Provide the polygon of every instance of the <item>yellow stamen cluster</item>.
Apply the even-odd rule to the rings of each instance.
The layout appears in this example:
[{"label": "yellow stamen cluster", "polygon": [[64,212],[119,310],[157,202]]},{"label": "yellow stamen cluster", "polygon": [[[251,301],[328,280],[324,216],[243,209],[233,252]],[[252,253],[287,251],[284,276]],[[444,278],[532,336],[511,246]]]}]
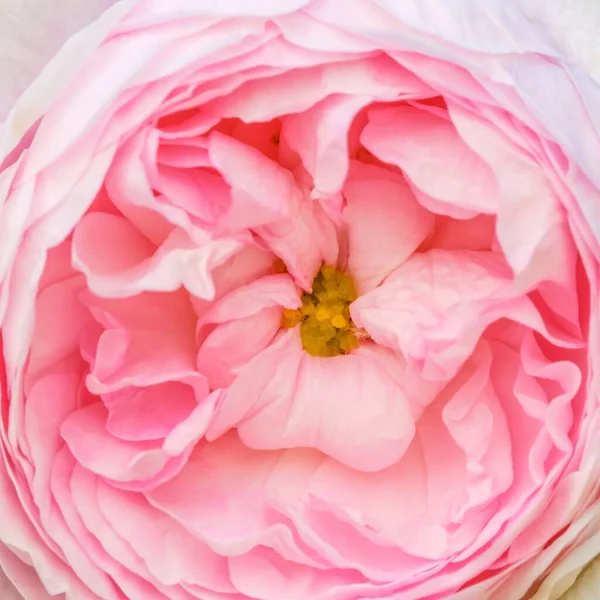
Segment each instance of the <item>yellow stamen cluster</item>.
[{"label": "yellow stamen cluster", "polygon": [[355,300],[357,295],[352,279],[344,273],[331,266],[323,266],[313,282],[313,292],[304,294],[302,298],[302,306],[299,310],[285,309],[282,320],[282,327],[291,328],[299,324],[302,343],[305,350],[313,356],[330,357],[348,353],[359,346],[359,342],[354,332],[349,312],[349,304]]}]

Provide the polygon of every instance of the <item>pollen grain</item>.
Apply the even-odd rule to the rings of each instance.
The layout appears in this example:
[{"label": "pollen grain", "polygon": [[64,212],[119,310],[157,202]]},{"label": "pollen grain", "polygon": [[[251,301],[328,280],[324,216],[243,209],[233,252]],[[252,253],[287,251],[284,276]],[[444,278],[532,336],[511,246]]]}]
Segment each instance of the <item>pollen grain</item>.
[{"label": "pollen grain", "polygon": [[334,267],[325,264],[314,279],[312,292],[302,294],[302,308],[297,310],[285,309],[282,319],[282,327],[291,328],[300,325],[300,336],[304,349],[313,356],[332,357],[346,354],[359,347],[359,340],[350,317],[349,306],[358,297],[351,277]]}]

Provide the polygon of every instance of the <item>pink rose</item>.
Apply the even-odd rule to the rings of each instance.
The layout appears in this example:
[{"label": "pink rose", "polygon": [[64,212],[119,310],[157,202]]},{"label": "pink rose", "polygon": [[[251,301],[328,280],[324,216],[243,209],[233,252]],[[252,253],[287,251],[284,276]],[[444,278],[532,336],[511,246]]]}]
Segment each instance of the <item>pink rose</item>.
[{"label": "pink rose", "polygon": [[63,594],[70,600],[353,600],[370,598],[403,600],[559,598],[598,549],[599,420],[597,391],[600,204],[600,89],[580,70],[568,66],[552,43],[511,6],[428,0],[226,0],[124,0],[68,43],[16,105],[3,127],[0,179],[0,323],[2,328],[0,565],[28,600]]}]

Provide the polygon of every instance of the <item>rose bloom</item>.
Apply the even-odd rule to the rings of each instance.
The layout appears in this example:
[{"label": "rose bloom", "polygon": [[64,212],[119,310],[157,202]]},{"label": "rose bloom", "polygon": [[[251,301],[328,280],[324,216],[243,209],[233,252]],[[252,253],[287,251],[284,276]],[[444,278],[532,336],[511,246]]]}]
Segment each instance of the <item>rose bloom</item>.
[{"label": "rose bloom", "polygon": [[63,594],[69,600],[296,600],[419,599],[502,600],[559,598],[598,549],[599,416],[597,391],[600,204],[600,90],[582,71],[567,66],[550,43],[516,11],[428,1],[316,0],[142,0],[118,4],[67,44],[11,112],[3,130],[0,181],[0,321],[2,329],[0,565],[28,600]]}]

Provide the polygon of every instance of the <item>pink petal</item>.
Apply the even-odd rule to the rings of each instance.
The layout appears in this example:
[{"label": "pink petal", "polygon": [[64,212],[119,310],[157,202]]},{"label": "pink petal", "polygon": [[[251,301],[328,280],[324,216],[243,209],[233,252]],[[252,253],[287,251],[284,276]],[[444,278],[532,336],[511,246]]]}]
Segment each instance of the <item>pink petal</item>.
[{"label": "pink petal", "polygon": [[280,119],[276,119],[269,122],[251,123],[245,123],[238,120],[234,120],[232,126],[229,130],[224,132],[244,143],[252,146],[258,149],[266,156],[275,161],[279,161],[279,150],[281,127]]},{"label": "pink petal", "polygon": [[190,414],[189,417],[177,424],[164,440],[163,448],[166,453],[172,456],[182,455],[203,437],[213,419],[216,412],[223,398],[222,392],[218,390],[205,397],[201,396],[201,400]]},{"label": "pink petal", "polygon": [[569,253],[566,243],[566,234],[563,217],[554,191],[543,169],[532,160],[496,128],[463,108],[450,103],[449,108],[452,120],[464,141],[488,163],[495,173],[499,188],[497,234],[500,245],[516,275],[525,288],[540,281],[562,276]]},{"label": "pink petal", "polygon": [[108,526],[128,544],[144,562],[149,572],[163,585],[174,585],[183,583],[196,584],[224,594],[235,591],[229,579],[226,559],[216,554],[200,540],[159,510],[151,506],[142,495],[129,493],[115,489],[99,481],[97,493],[97,509],[105,520]]},{"label": "pink petal", "polygon": [[78,224],[75,231],[73,245],[73,264],[86,275],[88,286],[96,294],[102,297],[126,297],[145,291],[172,291],[183,285],[192,293],[200,297],[211,298],[215,293],[211,273],[214,268],[221,264],[242,247],[242,242],[232,239],[210,242],[198,248],[182,231],[175,231],[158,250],[125,219],[104,213],[89,213]]},{"label": "pink petal", "polygon": [[294,214],[288,219],[275,224],[259,228],[257,232],[270,250],[276,255],[283,260],[289,273],[293,276],[299,286],[306,290],[311,290],[313,281],[323,263],[333,265],[337,263],[339,255],[339,246],[336,228],[327,215],[319,202],[304,197]]},{"label": "pink petal", "polygon": [[290,525],[273,516],[269,503],[272,489],[291,489],[285,482],[297,482],[295,488],[299,491],[305,488],[304,481],[310,469],[300,460],[286,461],[286,469],[278,468],[283,452],[257,452],[246,447],[232,431],[231,432],[210,443],[200,442],[178,476],[145,494],[149,502],[206,543],[218,554],[229,557],[242,555],[258,546],[272,548],[282,557],[296,562],[316,566],[322,564],[316,553],[293,534]]},{"label": "pink petal", "polygon": [[344,219],[348,228],[348,268],[355,280],[359,292],[364,293],[376,287],[396,268],[402,264],[420,245],[430,233],[433,225],[433,216],[418,204],[405,180],[400,175],[378,166],[353,163],[350,177],[344,187],[344,193],[347,203],[344,213]]},{"label": "pink petal", "polygon": [[169,515],[190,531],[225,555],[230,554],[232,549],[236,555],[246,550],[260,531],[267,527],[266,517],[261,510],[264,500],[262,488],[280,453],[257,453],[248,449],[231,433],[209,444],[202,442],[194,451],[185,467],[176,478],[149,492],[147,496],[151,504]]},{"label": "pink petal", "polygon": [[367,149],[383,161],[400,167],[415,186],[432,198],[463,208],[485,213],[495,213],[498,209],[498,188],[493,172],[487,164],[464,143],[450,121],[414,107],[374,108],[369,114],[369,122],[360,139]]},{"label": "pink petal", "polygon": [[41,582],[38,574],[34,568],[21,560],[18,556],[6,547],[0,547],[0,593],[3,600],[22,600],[26,598],[29,600],[52,600],[52,598]]},{"label": "pink petal", "polygon": [[[434,481],[429,475],[420,445],[430,439],[419,441],[419,433],[404,456],[392,466],[376,473],[365,473],[351,469],[332,460],[322,461],[308,483],[308,488],[313,504],[304,516],[326,543],[331,544],[346,560],[358,562],[361,570],[367,577],[388,579],[413,576],[432,566],[426,559],[442,558],[449,550],[450,537],[435,520],[438,515],[429,515],[428,486],[442,489],[444,481]],[[447,473],[454,470],[453,462],[455,458],[451,450],[444,463]],[[460,479],[446,478],[445,483],[450,482],[458,488],[461,483]],[[346,543],[338,533],[346,530]],[[349,536],[355,543],[350,546],[348,541]],[[416,535],[417,530],[428,535]]]},{"label": "pink petal", "polygon": [[80,301],[79,294],[85,285],[80,275],[54,283],[41,292],[36,301],[36,325],[31,347],[30,362],[28,374],[32,376],[35,372],[60,361],[78,351],[81,338],[85,327],[89,324],[91,316],[88,310]]},{"label": "pink petal", "polygon": [[[375,341],[399,350],[405,355],[423,362],[424,370],[432,375],[438,368],[450,376],[470,353],[484,328],[499,316],[510,299],[515,297],[508,267],[497,254],[483,252],[432,250],[423,254],[415,254],[400,267],[379,287],[360,297],[351,306],[351,315],[357,326],[366,328]],[[447,351],[446,359],[442,359],[443,351]]]},{"label": "pink petal", "polygon": [[231,207],[225,220],[225,226],[229,228],[248,228],[266,224],[290,216],[301,199],[301,194],[291,174],[257,150],[230,137],[214,131],[209,137],[208,151],[211,163],[220,173],[231,187]]},{"label": "pink petal", "polygon": [[450,250],[491,250],[495,248],[496,242],[496,217],[489,215],[479,215],[472,218],[460,219],[440,216],[436,217],[433,233],[427,241],[427,248],[436,248]]},{"label": "pink petal", "polygon": [[466,488],[468,498],[464,505],[452,517],[459,522],[463,520],[466,512],[474,507],[479,508],[504,493],[513,482],[511,441],[504,411],[490,378],[492,354],[488,348],[478,348],[465,367],[467,373],[465,383],[452,397],[443,409],[442,416],[444,423],[457,446],[464,451],[466,462]]},{"label": "pink petal", "polygon": [[168,458],[154,442],[133,443],[120,440],[110,435],[106,429],[108,412],[101,403],[96,403],[74,413],[64,421],[61,430],[62,435],[74,456],[83,466],[100,475],[118,481],[122,481],[151,478],[161,471],[166,465]]},{"label": "pink petal", "polygon": [[367,52],[380,49],[377,41],[373,41],[349,34],[336,27],[311,17],[305,10],[293,14],[280,16],[276,18],[277,25],[284,37],[296,46],[327,52]]},{"label": "pink petal", "polygon": [[309,356],[301,346],[298,332],[294,330],[282,336],[278,342],[263,352],[239,371],[239,376],[228,390],[220,410],[206,437],[213,440],[232,426],[236,426],[241,439],[250,447],[262,450],[301,447],[314,447],[358,470],[376,471],[390,465],[402,456],[413,437],[415,428],[408,401],[387,371],[377,353],[367,347],[349,355],[326,359]]},{"label": "pink petal", "polygon": [[95,346],[90,340],[90,346],[86,349],[91,365],[90,373],[87,378],[87,386],[97,394],[118,390],[131,385],[140,387],[170,380],[180,379],[194,372],[195,355],[197,350],[195,332],[197,320],[186,293],[178,291],[170,293],[145,293],[122,299],[103,299],[88,293],[82,296],[100,326]]},{"label": "pink petal", "polygon": [[202,317],[201,324],[212,323],[221,323],[253,315],[266,308],[278,307],[295,309],[301,307],[300,291],[289,274],[276,274],[263,277],[240,287],[229,293],[216,302],[212,306]]},{"label": "pink petal", "polygon": [[353,120],[360,110],[372,101],[372,96],[342,96],[335,95],[326,98],[307,111],[284,117],[281,136],[285,138],[291,149],[297,152],[301,158],[304,166],[313,179],[314,188],[313,195],[317,197],[328,197],[340,192],[349,169],[348,132]]},{"label": "pink petal", "polygon": [[212,418],[213,412],[221,396],[218,392],[210,396],[193,411],[187,419],[176,426],[162,443],[155,441],[139,441],[135,442],[119,439],[111,435],[106,428],[108,411],[100,401],[74,412],[61,425],[61,434],[73,455],[80,464],[91,471],[109,480],[118,487],[137,489],[151,488],[177,474],[184,465],[193,446],[202,437]]},{"label": "pink petal", "polygon": [[81,379],[78,373],[68,374],[49,374],[39,379],[29,390],[25,410],[24,430],[30,449],[30,460],[35,469],[32,486],[32,495],[43,513],[48,510],[51,498],[48,492],[53,462],[55,456],[62,444],[60,429],[61,424],[77,407],[78,393],[81,383]]},{"label": "pink petal", "polygon": [[200,329],[201,336],[205,335],[197,359],[198,370],[205,374],[209,379],[211,387],[224,387],[230,384],[234,377],[234,369],[243,365],[261,351],[266,348],[280,328],[283,308],[299,308],[301,304],[299,290],[288,274],[277,274],[261,278],[226,295],[207,310],[199,324],[200,328],[216,324],[215,328],[208,329],[206,334]]},{"label": "pink petal", "polygon": [[105,186],[110,199],[115,206],[137,230],[157,246],[163,243],[175,225],[181,228],[189,234],[194,235],[194,227],[190,216],[183,210],[167,202],[163,202],[156,196],[150,180],[156,170],[158,139],[156,131],[145,130],[134,136],[122,145],[106,175]]},{"label": "pink petal", "polygon": [[158,178],[154,184],[154,188],[164,195],[164,199],[183,210],[206,227],[214,226],[228,211],[231,201],[231,194],[228,186],[219,175],[202,168],[190,168],[172,167],[160,165],[158,169]]},{"label": "pink petal", "polygon": [[178,168],[183,168],[210,167],[210,162],[208,154],[207,143],[203,138],[189,138],[185,139],[167,140],[163,139],[157,153],[157,162],[162,165]]},{"label": "pink petal", "polygon": [[85,549],[115,582],[123,592],[131,597],[140,595],[151,600],[160,600],[167,596],[168,591],[148,572],[145,564],[126,542],[115,533],[101,513],[98,504],[98,488],[103,484],[102,480],[75,463],[69,482],[70,499],[84,530],[87,543]]},{"label": "pink petal", "polygon": [[276,334],[281,329],[282,309],[277,307],[269,307],[261,310],[255,314],[217,325],[203,341],[198,353],[197,362],[197,369],[206,376],[212,389],[229,387],[236,376],[235,371],[251,360],[260,352],[269,346]]},{"label": "pink petal", "polygon": [[199,377],[188,381],[167,381],[141,388],[126,388],[104,395],[103,400],[109,411],[106,427],[109,433],[121,439],[134,441],[163,439],[180,423],[186,420],[207,394],[207,387],[203,377]]},{"label": "pink petal", "polygon": [[[39,29],[39,33],[32,33],[39,40],[34,53],[30,47],[27,52],[11,51],[10,56],[14,59],[8,67],[19,72],[20,77],[13,79],[8,73],[2,77],[6,81],[13,81],[12,94],[3,98],[3,105],[0,109],[3,121],[8,109],[12,109],[5,121],[6,147],[0,148],[0,155],[4,156],[5,152],[15,145],[33,124],[41,117],[57,98],[67,82],[71,80],[89,57],[130,8],[126,3],[110,8],[95,21],[92,21],[108,7],[110,0],[94,0],[87,4],[83,12],[70,9],[68,5],[50,7],[36,3],[33,12],[25,20],[30,28]],[[22,40],[18,33],[21,29],[6,19],[4,23],[8,29],[2,35],[7,48],[11,48],[10,39],[14,43]],[[48,26],[47,16],[54,20],[54,26]],[[43,70],[34,81],[32,75],[37,75],[44,66]],[[28,61],[25,70],[22,60]],[[81,29],[83,23],[91,25]],[[31,5],[21,5],[24,10]],[[18,92],[24,94],[17,100]]]},{"label": "pink petal", "polygon": [[248,597],[254,597],[266,600],[279,600],[284,597],[288,600],[304,600],[308,598],[323,598],[331,594],[331,590],[338,586],[346,585],[352,581],[352,576],[342,570],[322,570],[284,559],[275,552],[262,548],[257,548],[239,557],[230,558],[229,565],[232,581],[238,590]]},{"label": "pink petal", "polygon": [[[396,61],[382,54],[358,59],[341,54],[340,59],[333,63],[331,54],[326,64],[309,68],[293,70],[264,79],[258,84],[251,82],[241,87],[205,108],[222,117],[230,117],[239,118],[247,122],[269,121],[283,115],[304,112],[327,96],[337,94],[359,96],[364,96],[365,90],[381,99],[394,100],[430,97],[436,95],[434,91],[409,71],[400,66]],[[293,65],[294,53],[289,51],[282,54],[288,68]]]},{"label": "pink petal", "polygon": [[458,97],[478,103],[494,105],[494,100],[490,93],[479,83],[475,76],[465,68],[446,60],[442,60],[416,52],[392,52],[391,56],[406,68],[418,74],[424,81],[446,97]]},{"label": "pink petal", "polygon": [[213,276],[215,291],[215,297],[208,300],[191,296],[190,300],[198,317],[202,317],[215,301],[237,288],[242,287],[266,275],[273,273],[276,258],[272,253],[258,244],[252,243],[245,246],[223,263],[214,269]]}]

